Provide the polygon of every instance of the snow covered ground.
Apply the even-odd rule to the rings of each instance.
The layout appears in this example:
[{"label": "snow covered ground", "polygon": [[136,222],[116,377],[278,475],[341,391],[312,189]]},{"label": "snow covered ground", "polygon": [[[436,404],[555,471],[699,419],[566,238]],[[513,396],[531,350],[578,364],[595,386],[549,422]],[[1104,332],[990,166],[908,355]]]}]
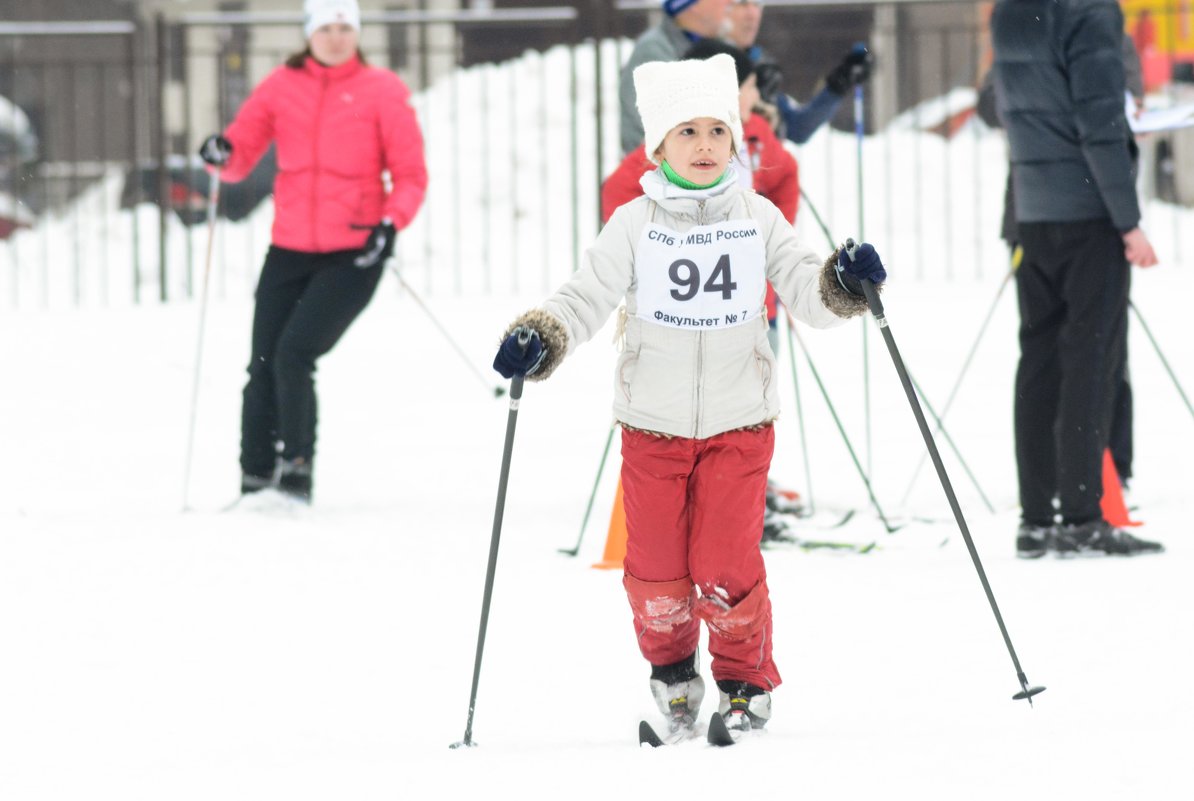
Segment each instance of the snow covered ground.
[{"label": "snow covered ground", "polygon": [[[843,531],[800,533],[880,543],[869,555],[769,551],[778,663],[787,682],[775,693],[775,720],[758,740],[725,752],[694,744],[668,751],[638,750],[634,726],[654,713],[618,573],[589,568],[601,555],[618,459],[611,455],[579,557],[556,552],[574,544],[608,429],[612,348],[604,335],[584,348],[546,384],[528,386],[522,405],[474,729],[475,750],[448,750],[464,730],[507,406],[441,339],[419,308],[388,275],[374,304],[320,369],[322,420],[315,507],[295,515],[217,511],[236,494],[237,417],[252,305],[244,298],[211,304],[189,510],[182,512],[182,481],[197,315],[195,305],[100,312],[19,312],[0,316],[0,360],[7,378],[0,404],[0,797],[7,799],[179,799],[476,798],[498,790],[522,798],[801,797],[1187,799],[1191,790],[1191,539],[1188,453],[1194,445],[1194,423],[1145,338],[1133,331],[1132,374],[1138,400],[1136,501],[1145,535],[1165,541],[1168,553],[1138,560],[1018,561],[1011,554],[1016,511],[1009,428],[1016,310],[1006,293],[947,423],[998,513],[989,514],[947,450],[946,461],[1029,681],[1049,686],[1033,707],[1012,700],[1016,677],[963,543],[931,473],[922,474],[907,508],[896,508],[922,447],[878,336],[870,335],[874,483],[889,518],[931,518],[886,535],[803,363],[799,376],[817,508],[861,510]],[[911,369],[940,406],[998,286],[997,282],[948,286],[901,281],[896,263],[887,302],[892,329]],[[860,322],[835,331],[802,333],[861,457],[865,457]],[[1133,297],[1188,386],[1194,355],[1184,324],[1185,269],[1171,264],[1137,276]],[[485,371],[500,328],[536,296],[428,301],[478,368]],[[786,371],[774,477],[806,492],[790,372]]]},{"label": "snow covered ground", "polygon": [[[1010,428],[1016,318],[1012,292],[1004,292],[946,424],[996,512],[992,514],[943,442],[945,460],[1028,680],[1048,687],[1033,707],[1010,699],[1020,686],[975,571],[931,469],[906,489],[924,448],[880,338],[869,322],[801,334],[889,518],[909,525],[885,533],[801,354],[797,376],[812,476],[805,475],[796,392],[785,350],[773,477],[815,501],[818,519],[795,527],[801,537],[879,544],[866,556],[794,549],[768,552],[777,662],[785,678],[766,734],[725,752],[696,743],[657,752],[636,747],[636,722],[655,716],[618,572],[591,569],[602,553],[619,460],[611,453],[579,557],[557,552],[575,544],[610,425],[612,327],[571,358],[548,383],[529,385],[522,401],[471,750],[448,749],[464,733],[507,409],[488,366],[500,331],[514,315],[540,300],[539,272],[446,295],[449,250],[427,262],[416,231],[402,261],[420,271],[410,279],[468,357],[466,364],[392,275],[341,345],[320,364],[321,421],[314,508],[293,514],[219,510],[236,496],[239,407],[252,307],[246,290],[258,261],[239,263],[227,228],[217,252],[233,254],[209,304],[188,509],[183,511],[183,481],[199,310],[194,302],[136,308],[8,310],[0,321],[0,800],[313,799],[622,798],[989,799],[1187,799],[1194,795],[1192,663],[1192,417],[1135,319],[1130,364],[1137,399],[1135,496],[1144,536],[1165,542],[1167,554],[1134,560],[1016,561],[1011,546],[1018,513]],[[1003,150],[989,135],[948,150],[936,137],[900,130],[867,148],[868,174],[883,187],[867,197],[867,231],[889,262],[888,317],[909,369],[940,409],[1001,283],[1006,256],[996,239]],[[1166,263],[1134,275],[1133,297],[1187,391],[1194,391],[1194,343],[1187,330],[1190,267],[1176,259],[1191,218],[1153,203],[1144,222]],[[840,237],[858,213],[824,164],[853,164],[853,137],[826,133],[801,150],[801,180]],[[968,192],[906,194],[907,149],[936,156],[918,162],[926,186],[966,186],[972,173],[947,160],[979,161],[990,196],[967,208]],[[920,252],[911,233],[947,219],[941,251]],[[513,246],[493,231],[494,276],[508,276]],[[985,269],[948,272],[947,256],[977,250]],[[813,524],[857,508],[846,528],[825,532]],[[805,214],[800,229],[817,248],[825,239]],[[476,228],[446,233],[475,244]],[[112,250],[113,270],[131,260]]]}]

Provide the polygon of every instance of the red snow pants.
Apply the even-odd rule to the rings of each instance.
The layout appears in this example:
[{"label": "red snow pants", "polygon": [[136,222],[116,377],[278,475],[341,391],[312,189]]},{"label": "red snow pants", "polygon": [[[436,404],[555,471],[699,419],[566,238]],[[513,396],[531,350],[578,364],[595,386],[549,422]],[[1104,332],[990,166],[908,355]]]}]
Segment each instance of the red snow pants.
[{"label": "red snow pants", "polygon": [[669,665],[691,656],[698,649],[701,619],[708,625],[713,679],[744,681],[770,691],[782,681],[772,658],[772,618],[761,546],[767,474],[774,447],[774,428],[766,426],[757,430],[734,430],[705,439],[667,438],[624,428],[622,436],[622,482],[627,530],[624,585],[628,595],[641,654],[653,665]]}]

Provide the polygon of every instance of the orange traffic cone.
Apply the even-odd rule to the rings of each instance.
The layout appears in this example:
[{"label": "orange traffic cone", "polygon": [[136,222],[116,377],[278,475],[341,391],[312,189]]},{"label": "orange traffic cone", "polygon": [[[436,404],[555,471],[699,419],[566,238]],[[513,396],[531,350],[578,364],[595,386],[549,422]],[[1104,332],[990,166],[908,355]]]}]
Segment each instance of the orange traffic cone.
[{"label": "orange traffic cone", "polygon": [[602,560],[591,567],[599,569],[621,569],[626,553],[627,532],[624,507],[622,485],[619,478],[610,521],[606,544]]},{"label": "orange traffic cone", "polygon": [[1104,453],[1103,468],[1103,494],[1101,502],[1101,508],[1104,519],[1114,527],[1126,527],[1143,525],[1140,521],[1131,520],[1123,496],[1119,477],[1112,458],[1110,450],[1106,449]]}]

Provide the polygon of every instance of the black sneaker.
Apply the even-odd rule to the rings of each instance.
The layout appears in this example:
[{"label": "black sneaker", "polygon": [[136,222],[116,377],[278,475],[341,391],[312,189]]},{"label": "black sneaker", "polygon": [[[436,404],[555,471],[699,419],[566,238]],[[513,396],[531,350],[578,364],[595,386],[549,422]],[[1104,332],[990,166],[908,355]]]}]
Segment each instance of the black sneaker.
[{"label": "black sneaker", "polygon": [[1162,544],[1137,538],[1126,531],[1113,526],[1102,518],[1082,524],[1064,524],[1058,530],[1054,539],[1054,546],[1058,556],[1066,557],[1075,556],[1130,556],[1163,552],[1164,548]]},{"label": "black sneaker", "polygon": [[245,495],[258,492],[271,487],[274,485],[274,479],[272,475],[268,476],[261,476],[245,473],[243,472],[241,482],[241,494]]},{"label": "black sneaker", "polygon": [[279,491],[307,503],[311,502],[312,486],[312,466],[310,462],[301,457],[290,460],[282,459],[280,467],[280,472],[277,485]]},{"label": "black sneaker", "polygon": [[761,729],[771,717],[771,696],[766,690],[745,682],[730,680],[721,680],[717,682],[720,694],[719,712],[725,720],[727,728],[731,731],[747,731],[753,729]]},{"label": "black sneaker", "polygon": [[1016,557],[1027,559],[1034,559],[1044,556],[1052,544],[1055,534],[1055,526],[1041,526],[1021,521],[1017,534],[1016,543]]}]

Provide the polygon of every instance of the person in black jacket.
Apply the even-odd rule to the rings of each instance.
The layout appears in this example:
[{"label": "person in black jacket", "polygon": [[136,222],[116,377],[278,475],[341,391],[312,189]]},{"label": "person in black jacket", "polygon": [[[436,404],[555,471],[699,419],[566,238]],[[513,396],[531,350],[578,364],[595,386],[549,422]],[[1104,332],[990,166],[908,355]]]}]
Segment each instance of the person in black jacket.
[{"label": "person in black jacket", "polygon": [[[1125,355],[1115,386],[1109,447],[1120,484],[1125,494],[1133,474],[1132,466],[1134,455],[1133,432],[1133,397],[1128,369],[1125,344]],[[1130,95],[1137,114],[1144,104],[1144,90],[1140,58],[1133,38],[1125,32],[1122,38],[1122,54],[1124,62],[1126,90]],[[1011,171],[1009,170],[1005,191],[1004,205],[999,236],[1007,243],[1011,257],[1012,270],[1017,267],[1022,254],[1015,217]],[[980,87],[976,105],[977,116],[991,128],[1003,128],[997,114],[993,70],[988,70]],[[1126,337],[1127,324],[1123,329]]]},{"label": "person in black jacket", "polygon": [[1016,226],[1024,257],[1016,274],[1020,316],[1021,357],[1017,373],[1014,420],[1022,518],[1017,535],[1017,555],[1036,558],[1051,550],[1063,556],[1081,553],[1127,555],[1164,550],[1160,544],[1144,541],[1109,525],[1101,515],[1103,452],[1108,443],[1115,383],[1125,358],[1129,263],[1148,268],[1158,260],[1139,222],[1131,135],[1125,114],[1125,74],[1122,54],[1123,16],[1116,0],[998,0],[991,17],[997,111],[1008,135]]}]

